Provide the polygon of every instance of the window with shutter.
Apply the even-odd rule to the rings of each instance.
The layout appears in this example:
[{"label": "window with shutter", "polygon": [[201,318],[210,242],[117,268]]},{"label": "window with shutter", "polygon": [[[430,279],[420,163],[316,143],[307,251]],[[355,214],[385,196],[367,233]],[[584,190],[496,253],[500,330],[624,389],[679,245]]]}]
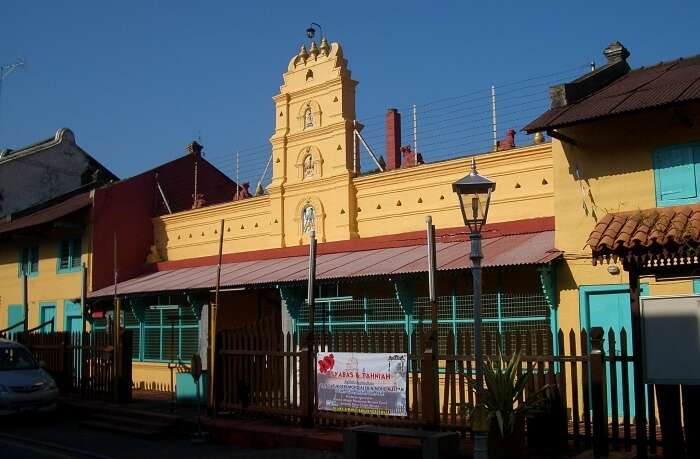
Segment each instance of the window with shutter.
[{"label": "window with shutter", "polygon": [[18,270],[18,275],[20,278],[23,274],[29,276],[36,276],[38,273],[39,252],[38,245],[27,247],[23,248],[20,253],[20,258]]},{"label": "window with shutter", "polygon": [[67,239],[60,242],[57,264],[57,269],[58,273],[76,272],[80,271],[81,267],[81,238],[75,238],[71,239]]},{"label": "window with shutter", "polygon": [[692,144],[688,145],[675,146],[659,149],[653,153],[653,159],[657,206],[666,206],[692,203],[700,201],[697,183],[700,167],[700,144]]}]

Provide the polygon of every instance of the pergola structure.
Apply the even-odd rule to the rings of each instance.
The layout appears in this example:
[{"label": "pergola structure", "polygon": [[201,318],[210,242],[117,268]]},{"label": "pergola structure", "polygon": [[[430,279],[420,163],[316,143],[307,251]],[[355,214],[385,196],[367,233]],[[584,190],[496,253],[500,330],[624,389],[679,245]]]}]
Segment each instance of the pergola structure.
[{"label": "pergola structure", "polygon": [[[646,457],[646,421],[645,392],[641,354],[642,346],[642,330],[640,304],[640,276],[653,276],[658,280],[694,277],[700,276],[700,204],[695,204],[607,214],[597,223],[586,243],[592,249],[592,260],[594,265],[619,261],[629,275],[630,302],[634,356],[634,379],[637,445],[638,457]],[[683,451],[683,430],[681,421],[680,396],[677,387],[656,385],[664,446],[665,457],[673,457],[673,451]],[[693,413],[700,404],[699,391],[694,387],[683,387],[684,422],[689,451],[694,449],[699,437],[698,424]]]}]

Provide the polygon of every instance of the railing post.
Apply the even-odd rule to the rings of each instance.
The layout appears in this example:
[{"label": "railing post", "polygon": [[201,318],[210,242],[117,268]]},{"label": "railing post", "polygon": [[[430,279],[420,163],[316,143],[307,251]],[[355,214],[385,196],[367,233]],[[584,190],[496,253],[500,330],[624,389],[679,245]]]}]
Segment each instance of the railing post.
[{"label": "railing post", "polygon": [[73,350],[71,346],[71,332],[63,332],[61,342],[61,373],[62,383],[59,389],[63,395],[67,395],[72,391],[73,375],[73,370],[74,364],[72,356],[73,356]]},{"label": "railing post", "polygon": [[437,333],[432,330],[427,340],[426,346],[422,355],[421,362],[421,385],[422,413],[424,426],[428,429],[437,429],[439,422],[439,406],[437,356]]},{"label": "railing post", "polygon": [[608,442],[607,403],[606,372],[603,345],[603,341],[604,333],[602,327],[593,327],[591,330],[591,348],[590,357],[591,399],[593,423],[593,443],[594,457],[607,457],[609,450]]},{"label": "railing post", "polygon": [[425,427],[429,429],[437,429],[439,422],[439,388],[437,361],[438,344],[437,317],[437,302],[435,286],[436,267],[435,229],[431,216],[426,217],[427,233],[429,292],[431,323],[431,330],[421,357],[421,386],[422,414]]}]

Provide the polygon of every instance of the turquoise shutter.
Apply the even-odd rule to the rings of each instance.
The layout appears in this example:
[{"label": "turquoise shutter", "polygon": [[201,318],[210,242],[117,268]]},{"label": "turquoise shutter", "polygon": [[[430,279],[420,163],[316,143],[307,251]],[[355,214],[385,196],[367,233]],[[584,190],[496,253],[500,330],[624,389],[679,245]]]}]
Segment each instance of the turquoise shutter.
[{"label": "turquoise shutter", "polygon": [[659,150],[655,152],[653,157],[656,183],[656,198],[658,206],[680,204],[688,202],[694,202],[698,197],[696,181],[696,170],[694,149],[692,145]]}]

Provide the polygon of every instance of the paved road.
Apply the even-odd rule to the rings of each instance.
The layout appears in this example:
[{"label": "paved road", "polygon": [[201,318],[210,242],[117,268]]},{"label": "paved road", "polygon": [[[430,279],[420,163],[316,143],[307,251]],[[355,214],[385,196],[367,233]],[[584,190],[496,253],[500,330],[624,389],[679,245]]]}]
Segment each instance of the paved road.
[{"label": "paved road", "polygon": [[200,445],[194,444],[187,439],[181,438],[158,440],[149,440],[81,428],[78,422],[55,415],[51,416],[0,419],[0,456],[4,459],[67,459],[93,459],[146,458],[151,459],[162,458],[196,458],[219,459],[229,458],[274,459],[340,459],[342,455],[335,453],[294,449],[266,450],[256,450],[242,449],[231,446],[208,443]]}]

